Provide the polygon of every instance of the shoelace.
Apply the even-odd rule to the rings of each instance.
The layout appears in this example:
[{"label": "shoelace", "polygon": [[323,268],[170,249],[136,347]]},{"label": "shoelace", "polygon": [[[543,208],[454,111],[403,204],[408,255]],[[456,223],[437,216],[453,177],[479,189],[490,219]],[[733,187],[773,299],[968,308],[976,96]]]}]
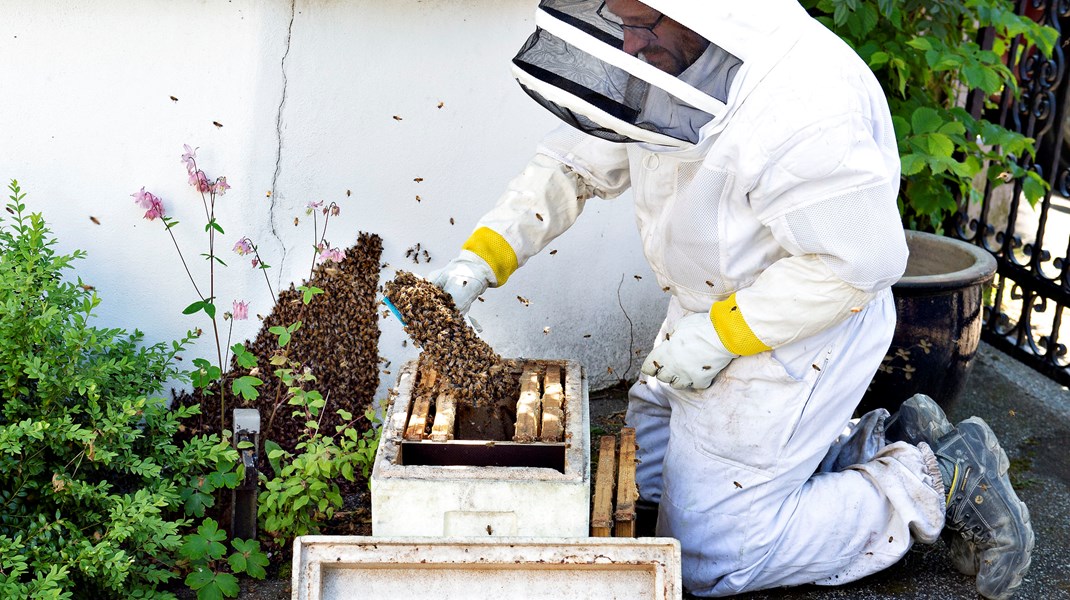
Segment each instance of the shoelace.
[{"label": "shoelace", "polygon": [[[959,464],[957,462],[953,471],[952,482],[946,500],[949,513],[953,511],[952,507],[957,506],[966,499],[962,491],[967,486],[971,472],[971,467],[967,466],[960,476]],[[971,526],[965,526],[960,529],[960,533],[967,541],[975,544],[988,542],[991,538],[991,531],[979,524]],[[974,515],[968,510],[961,516],[967,523]]]}]

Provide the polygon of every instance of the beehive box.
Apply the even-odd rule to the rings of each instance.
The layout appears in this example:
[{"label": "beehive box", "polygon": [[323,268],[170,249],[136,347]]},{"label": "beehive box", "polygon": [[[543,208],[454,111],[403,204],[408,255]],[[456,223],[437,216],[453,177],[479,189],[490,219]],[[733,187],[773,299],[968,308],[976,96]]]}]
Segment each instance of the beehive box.
[{"label": "beehive box", "polygon": [[416,394],[417,364],[409,361],[399,372],[397,388],[385,415],[382,436],[371,474],[373,537],[431,536],[479,536],[586,537],[589,533],[590,491],[591,487],[588,392],[581,366],[577,362],[561,360],[505,361],[515,367],[520,363],[561,369],[564,396],[563,419],[564,431],[560,442],[484,440],[408,441],[405,437]]},{"label": "beehive box", "polygon": [[395,600],[419,598],[442,600],[496,600],[519,598],[530,600],[679,600],[682,596],[679,542],[670,538],[627,539],[623,538],[389,538],[346,536],[303,536],[295,539],[291,595],[294,600],[321,600],[354,599]]}]

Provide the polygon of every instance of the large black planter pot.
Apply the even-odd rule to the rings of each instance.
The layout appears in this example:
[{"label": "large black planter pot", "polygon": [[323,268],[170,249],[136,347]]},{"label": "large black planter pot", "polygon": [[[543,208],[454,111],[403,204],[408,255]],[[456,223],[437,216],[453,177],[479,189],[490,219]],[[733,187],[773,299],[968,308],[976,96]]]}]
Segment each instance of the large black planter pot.
[{"label": "large black planter pot", "polygon": [[901,403],[916,393],[929,394],[946,412],[951,408],[962,390],[980,340],[982,321],[982,289],[993,277],[997,267],[995,259],[985,249],[954,239],[921,232],[906,231],[910,255],[905,275],[892,289],[898,315],[897,324],[891,346],[860,404],[857,413],[861,414],[881,406],[894,413]]}]

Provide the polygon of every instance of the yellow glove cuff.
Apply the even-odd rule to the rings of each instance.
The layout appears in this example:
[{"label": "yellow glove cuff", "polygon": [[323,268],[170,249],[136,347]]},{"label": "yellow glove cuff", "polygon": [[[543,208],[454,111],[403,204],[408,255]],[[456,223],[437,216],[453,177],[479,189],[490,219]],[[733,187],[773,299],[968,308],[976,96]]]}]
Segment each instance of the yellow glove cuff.
[{"label": "yellow glove cuff", "polygon": [[772,349],[756,336],[744,319],[736,301],[736,295],[732,294],[728,299],[713,304],[710,313],[710,318],[717,333],[727,350],[741,356],[757,354]]},{"label": "yellow glove cuff", "polygon": [[461,249],[471,251],[482,259],[491,267],[496,279],[495,286],[502,286],[518,267],[518,260],[515,252],[506,240],[498,233],[486,227],[477,228],[463,245]]}]

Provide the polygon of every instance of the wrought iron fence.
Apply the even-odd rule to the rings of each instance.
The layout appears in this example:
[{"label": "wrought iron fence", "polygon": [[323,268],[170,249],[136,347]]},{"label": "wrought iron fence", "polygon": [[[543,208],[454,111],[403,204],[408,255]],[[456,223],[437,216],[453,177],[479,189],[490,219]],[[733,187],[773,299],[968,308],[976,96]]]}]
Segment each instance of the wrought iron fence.
[{"label": "wrought iron fence", "polygon": [[996,108],[985,108],[985,99],[974,92],[966,106],[972,113],[1038,140],[1037,158],[1019,157],[1019,165],[1037,171],[1051,186],[1050,192],[1034,207],[1030,207],[1021,191],[1021,184],[987,185],[980,206],[961,206],[953,234],[987,249],[997,258],[998,269],[993,288],[985,296],[984,340],[1065,385],[1070,385],[1070,359],[1067,355],[1067,341],[1070,337],[1070,233],[1070,157],[1067,117],[1068,88],[1065,53],[1070,40],[1070,0],[1019,0],[1018,12],[1059,30],[1061,38],[1050,59],[1013,41],[1007,56],[1008,64],[1017,74],[1023,94],[1016,103],[1008,92],[998,99]]}]

